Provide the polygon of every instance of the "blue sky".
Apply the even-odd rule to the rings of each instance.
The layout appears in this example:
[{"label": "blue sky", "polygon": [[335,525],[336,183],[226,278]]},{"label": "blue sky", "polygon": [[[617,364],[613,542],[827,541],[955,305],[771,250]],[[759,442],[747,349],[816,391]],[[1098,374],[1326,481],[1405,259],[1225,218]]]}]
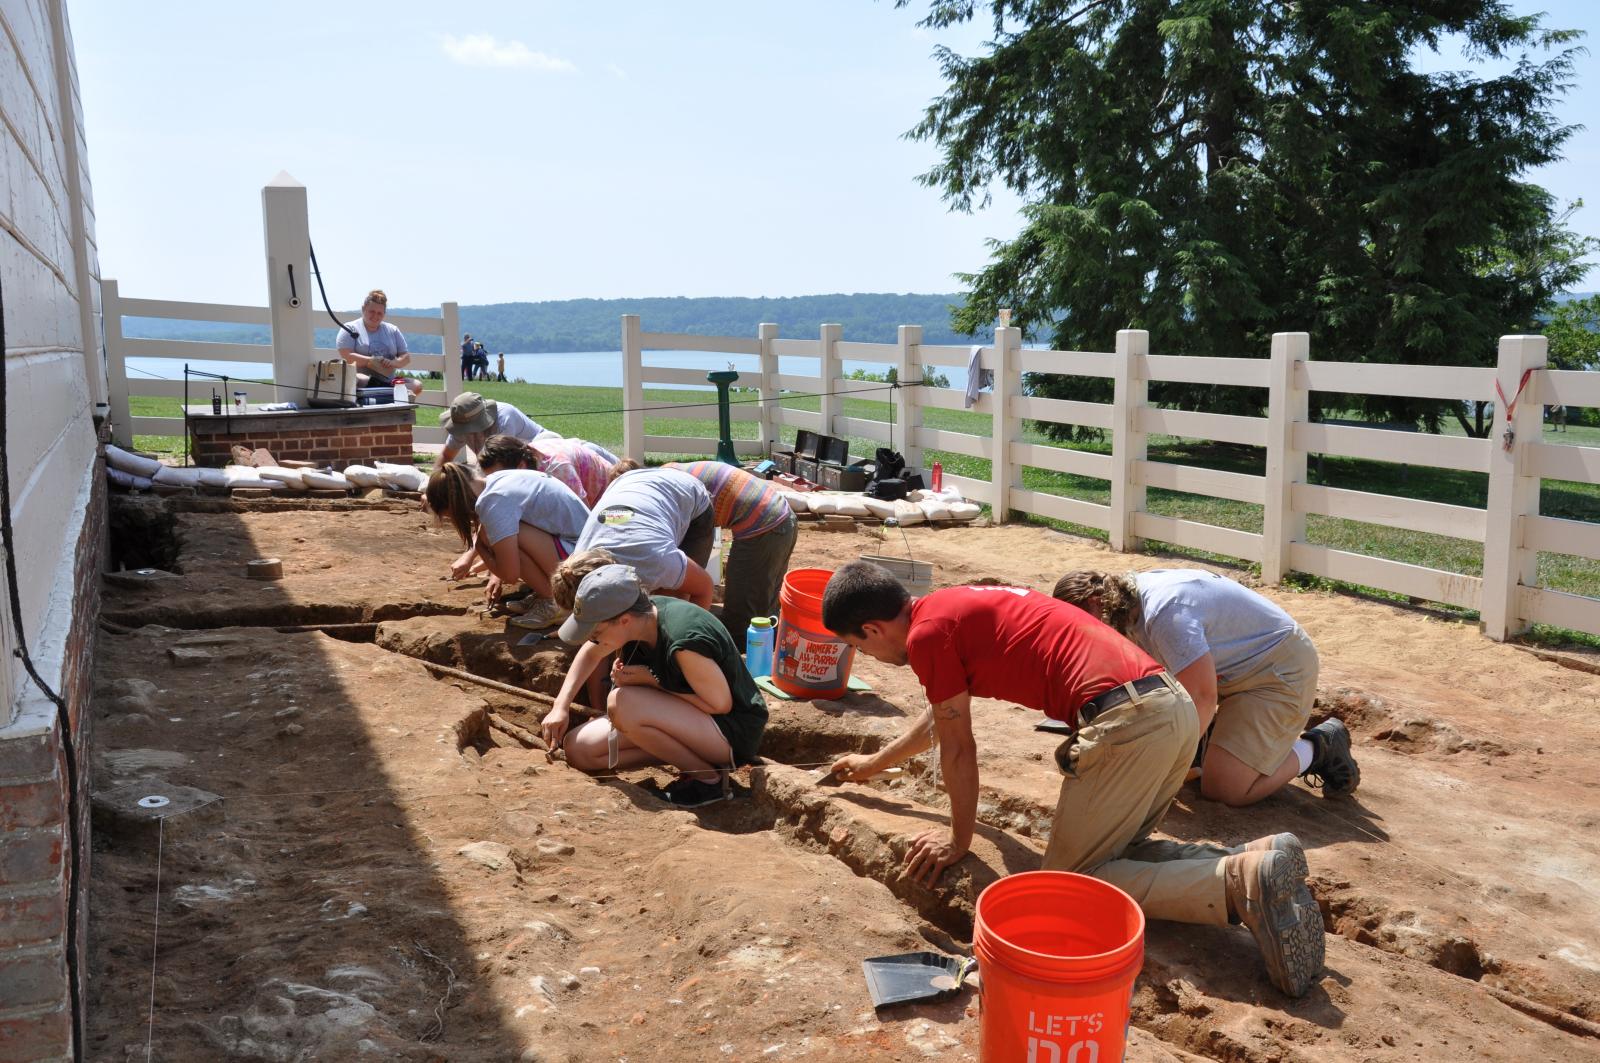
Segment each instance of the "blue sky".
[{"label": "blue sky", "polygon": [[[982,45],[984,22],[934,34],[914,26],[925,6],[897,10],[886,0],[653,4],[606,2],[406,2],[144,3],[92,0],[71,4],[103,270],[128,296],[260,304],[266,300],[259,188],[283,169],[308,186],[313,241],[335,306],[351,306],[369,286],[385,287],[396,305],[667,295],[781,296],[841,291],[955,291],[953,275],[986,262],[985,240],[1017,231],[1016,201],[1005,194],[976,215],[953,214],[914,178],[935,160],[935,147],[900,138],[944,86],[930,51],[940,41],[969,54]],[[1583,196],[1600,164],[1600,129],[1569,140],[1566,160],[1535,175],[1563,201]],[[1600,115],[1600,69],[1584,56],[1576,89],[1560,105],[1561,120],[1584,124]],[[1549,10],[1549,24],[1587,29],[1599,48],[1600,3],[1514,3],[1516,10]],[[1600,237],[1600,194],[1574,221],[1575,227]]]}]

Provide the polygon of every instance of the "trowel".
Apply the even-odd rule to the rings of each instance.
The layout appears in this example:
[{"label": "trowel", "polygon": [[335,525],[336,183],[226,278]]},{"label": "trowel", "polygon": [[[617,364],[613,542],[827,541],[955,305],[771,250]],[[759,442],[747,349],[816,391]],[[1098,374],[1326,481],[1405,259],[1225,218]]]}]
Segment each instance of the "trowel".
[{"label": "trowel", "polygon": [[862,968],[876,1009],[914,1002],[936,1002],[951,999],[957,995],[971,972],[977,967],[977,960],[973,957],[946,956],[935,952],[925,951],[869,958],[862,961]]}]

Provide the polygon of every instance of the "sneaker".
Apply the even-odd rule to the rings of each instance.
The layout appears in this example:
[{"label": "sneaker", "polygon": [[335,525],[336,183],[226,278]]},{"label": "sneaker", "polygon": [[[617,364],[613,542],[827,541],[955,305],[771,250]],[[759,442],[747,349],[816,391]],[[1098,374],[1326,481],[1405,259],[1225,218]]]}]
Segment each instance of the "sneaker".
[{"label": "sneaker", "polygon": [[1250,930],[1261,952],[1271,983],[1294,998],[1303,996],[1322,973],[1325,959],[1324,928],[1319,908],[1304,882],[1296,876],[1292,854],[1275,849],[1264,851],[1247,851],[1227,858],[1224,867],[1228,905],[1231,912]]},{"label": "sneaker", "polygon": [[1346,795],[1354,792],[1360,783],[1360,770],[1350,750],[1350,735],[1345,725],[1339,719],[1330,719],[1303,733],[1302,737],[1311,742],[1313,749],[1313,761],[1301,776],[1311,785],[1321,789],[1324,797]]},{"label": "sneaker", "polygon": [[725,777],[717,783],[704,782],[689,776],[682,776],[661,791],[661,796],[671,805],[681,808],[695,808],[729,799],[731,795],[727,787]]},{"label": "sneaker", "polygon": [[568,610],[562,608],[552,599],[541,598],[528,601],[522,615],[513,617],[507,622],[514,626],[530,630],[544,630],[562,622],[570,615]]},{"label": "sneaker", "polygon": [[1254,840],[1242,846],[1231,848],[1228,852],[1235,854],[1250,852],[1280,851],[1288,854],[1293,862],[1295,874],[1302,882],[1309,878],[1309,867],[1302,844],[1295,834],[1285,832]]}]

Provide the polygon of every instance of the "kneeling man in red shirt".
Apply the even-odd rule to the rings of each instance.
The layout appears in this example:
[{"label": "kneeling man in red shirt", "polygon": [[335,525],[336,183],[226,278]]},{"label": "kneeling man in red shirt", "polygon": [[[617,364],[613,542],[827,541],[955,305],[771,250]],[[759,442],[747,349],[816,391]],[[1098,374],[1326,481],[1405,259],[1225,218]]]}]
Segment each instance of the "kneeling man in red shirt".
[{"label": "kneeling man in red shirt", "polygon": [[1321,914],[1305,883],[1307,871],[1302,844],[1290,833],[1255,840],[1238,850],[1150,839],[1184,781],[1199,741],[1196,710],[1188,694],[1151,656],[1086,612],[1028,588],[997,585],[955,586],[914,600],[890,572],[866,561],[840,567],[825,589],[824,626],[849,644],[886,664],[912,666],[931,707],[907,732],[877,753],[842,756],[832,768],[843,780],[862,781],[937,744],[951,811],[949,828],[934,828],[915,839],[906,857],[908,877],[931,883],[970,849],[976,818],[979,779],[969,700],[976,695],[1034,708],[1074,729],[1055,757],[1064,776],[1043,867],[1092,875],[1125,890],[1151,918],[1215,925],[1244,922],[1260,947],[1272,982],[1290,996],[1300,996],[1322,975],[1324,944]]}]

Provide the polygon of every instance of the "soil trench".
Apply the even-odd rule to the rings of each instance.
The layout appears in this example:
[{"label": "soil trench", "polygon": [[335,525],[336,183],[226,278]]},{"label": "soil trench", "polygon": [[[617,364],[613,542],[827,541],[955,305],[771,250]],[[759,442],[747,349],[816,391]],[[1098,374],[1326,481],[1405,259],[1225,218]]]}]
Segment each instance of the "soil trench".
[{"label": "soil trench", "polygon": [[[889,742],[924,705],[909,672],[858,662],[874,691],[831,703],[773,702],[762,767],[740,774],[741,799],[690,813],[669,809],[652,795],[666,772],[593,780],[546,759],[489,718],[535,733],[542,705],[426,672],[422,659],[551,695],[570,656],[555,640],[531,640],[469,610],[474,589],[436,580],[459,546],[413,512],[343,510],[183,513],[182,588],[108,589],[108,618],[139,630],[109,636],[99,665],[97,785],[195,786],[224,798],[221,825],[171,823],[165,839],[155,1042],[164,1058],[655,1059],[684,1037],[730,1058],[976,1058],[976,997],[873,1014],[859,972],[862,957],[923,949],[967,951],[976,894],[996,877],[1037,866],[1054,811],[1054,737],[1034,732],[1035,713],[992,702],[974,705],[983,785],[974,851],[929,890],[898,877],[909,838],[944,821],[944,800],[923,757],[886,782],[818,786],[816,765]],[[1600,1058],[1600,1041],[1582,1035],[1600,1000],[1592,828],[1600,819],[1600,795],[1583,768],[1583,742],[1599,736],[1580,706],[1600,692],[1600,679],[1478,641],[1480,669],[1533,686],[1526,707],[1464,692],[1450,670],[1460,631],[1430,620],[1433,645],[1392,651],[1422,626],[1404,610],[1316,594],[1283,601],[1325,649],[1319,712],[1342,717],[1355,733],[1365,781],[1355,799],[1328,802],[1299,785],[1251,809],[1226,809],[1185,790],[1162,828],[1175,837],[1236,842],[1284,828],[1301,834],[1330,932],[1327,975],[1305,1000],[1287,1001],[1267,984],[1243,929],[1150,924],[1128,1059]],[[94,1058],[141,1058],[149,983],[154,856],[132,833],[95,835]],[[1103,549],[1027,527],[911,533],[943,585],[987,574],[1040,586],[1071,567],[1104,566]],[[795,567],[884,550],[875,533],[802,535]],[[427,560],[399,571],[352,562],[373,539],[418,536]],[[231,573],[249,556],[284,556],[285,581],[250,587]],[[1395,627],[1388,652],[1353,652],[1347,625]],[[1551,1021],[1508,1006],[1487,989],[1531,1000]],[[269,628],[335,624],[329,635]]]}]

